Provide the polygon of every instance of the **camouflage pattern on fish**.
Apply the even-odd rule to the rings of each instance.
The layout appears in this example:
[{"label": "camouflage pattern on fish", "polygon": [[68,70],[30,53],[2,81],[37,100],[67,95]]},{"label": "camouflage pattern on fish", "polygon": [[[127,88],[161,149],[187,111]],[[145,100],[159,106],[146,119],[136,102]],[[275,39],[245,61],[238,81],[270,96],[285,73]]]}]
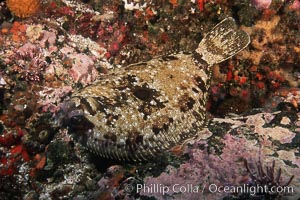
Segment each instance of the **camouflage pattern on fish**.
[{"label": "camouflage pattern on fish", "polygon": [[67,103],[69,108],[67,112],[68,123],[71,131],[84,138],[84,143],[88,149],[102,157],[112,159],[138,161],[147,160],[154,157],[158,154],[171,148],[196,135],[206,124],[206,105],[211,76],[211,66],[227,59],[244,49],[249,44],[250,39],[247,33],[238,29],[233,18],[226,18],[212,29],[203,39],[196,50],[189,54],[179,53],[175,55],[164,56],[111,71],[92,84],[73,94],[71,98]]}]

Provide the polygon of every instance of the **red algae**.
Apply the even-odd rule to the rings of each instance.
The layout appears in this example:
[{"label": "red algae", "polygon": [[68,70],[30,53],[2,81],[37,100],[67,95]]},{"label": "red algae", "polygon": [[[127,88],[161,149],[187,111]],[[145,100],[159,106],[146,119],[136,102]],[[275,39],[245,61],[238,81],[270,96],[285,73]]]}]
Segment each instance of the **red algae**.
[{"label": "red algae", "polygon": [[27,25],[18,22],[14,22],[12,28],[11,27],[10,32],[12,35],[12,40],[15,42],[21,42],[26,40],[25,32],[27,27],[25,26]]},{"label": "red algae", "polygon": [[198,7],[200,11],[203,11],[204,9],[204,5],[206,1],[207,0],[197,0]]}]

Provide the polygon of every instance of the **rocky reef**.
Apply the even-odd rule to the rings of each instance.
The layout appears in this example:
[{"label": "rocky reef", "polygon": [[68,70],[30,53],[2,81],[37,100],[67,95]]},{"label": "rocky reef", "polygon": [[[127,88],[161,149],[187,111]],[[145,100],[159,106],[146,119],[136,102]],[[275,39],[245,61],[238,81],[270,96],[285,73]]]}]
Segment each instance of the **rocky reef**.
[{"label": "rocky reef", "polygon": [[[300,69],[300,4],[299,0],[251,0],[234,1],[174,0],[163,1],[131,0],[83,0],[5,1],[1,0],[0,5],[0,191],[0,199],[108,199],[211,199],[288,199],[295,200],[300,198]],[[128,163],[102,159],[87,151],[68,128],[60,123],[59,114],[63,108],[63,102],[69,98],[72,93],[92,83],[113,68],[121,68],[129,64],[181,51],[190,52],[195,49],[207,31],[220,21],[227,17],[233,17],[240,28],[246,31],[251,37],[251,44],[236,56],[214,67],[212,84],[207,109],[210,122],[207,128],[201,131],[191,140],[154,159],[144,163]],[[252,192],[256,185],[278,188],[272,192]],[[28,8],[29,2],[35,2],[37,6],[33,8]],[[242,192],[235,188],[242,187],[248,192]]]}]

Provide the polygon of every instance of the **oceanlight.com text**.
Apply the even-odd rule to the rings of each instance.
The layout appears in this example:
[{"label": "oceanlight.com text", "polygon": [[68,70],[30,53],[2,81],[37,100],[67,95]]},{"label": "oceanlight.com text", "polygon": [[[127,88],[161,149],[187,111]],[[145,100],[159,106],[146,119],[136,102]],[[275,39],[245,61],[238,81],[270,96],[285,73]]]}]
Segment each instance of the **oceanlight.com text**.
[{"label": "oceanlight.com text", "polygon": [[170,193],[215,193],[238,194],[248,194],[252,195],[263,194],[293,194],[294,190],[293,186],[277,186],[257,185],[253,186],[253,185],[244,184],[237,186],[222,186],[214,184],[205,184],[201,185],[189,184],[175,184],[171,185],[157,184],[139,184],[135,185],[127,184],[124,188],[126,192],[130,193],[136,190],[137,193],[145,193],[152,194],[159,193],[163,195]]}]

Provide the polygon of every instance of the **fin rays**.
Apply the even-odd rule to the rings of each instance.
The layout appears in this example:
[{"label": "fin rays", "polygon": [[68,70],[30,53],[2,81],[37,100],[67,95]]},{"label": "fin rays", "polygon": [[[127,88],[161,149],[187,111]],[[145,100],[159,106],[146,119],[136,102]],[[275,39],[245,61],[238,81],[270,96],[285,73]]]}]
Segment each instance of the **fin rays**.
[{"label": "fin rays", "polygon": [[244,31],[236,29],[238,28],[233,18],[230,17],[225,19],[215,26],[203,39],[196,50],[196,52],[202,55],[202,59],[206,61],[210,65],[212,65],[223,61],[233,56],[245,48],[250,42],[250,38],[248,34]]}]

